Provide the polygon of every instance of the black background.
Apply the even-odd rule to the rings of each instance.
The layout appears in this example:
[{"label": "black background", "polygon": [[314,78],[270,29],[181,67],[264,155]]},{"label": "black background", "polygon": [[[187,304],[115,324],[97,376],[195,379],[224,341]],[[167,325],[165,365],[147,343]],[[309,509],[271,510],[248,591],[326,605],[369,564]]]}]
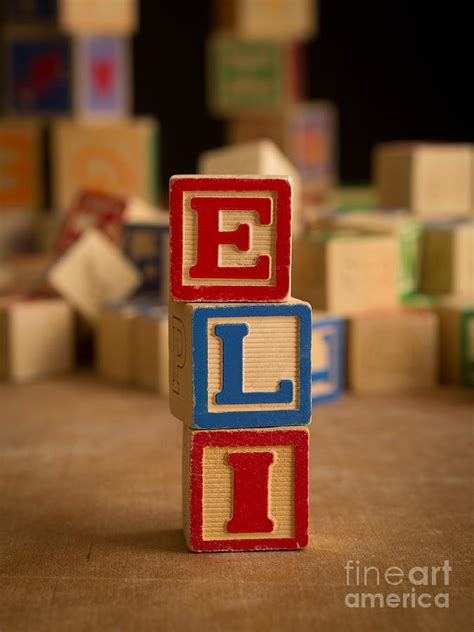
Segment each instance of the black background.
[{"label": "black background", "polygon": [[[474,29],[468,15],[460,10],[461,3],[441,3],[406,1],[320,0],[320,30],[318,38],[305,47],[308,72],[307,95],[312,98],[329,98],[338,105],[340,118],[340,173],[344,182],[366,181],[370,176],[370,152],[376,142],[395,139],[415,139],[461,141],[474,141],[474,103],[471,96],[474,86]],[[160,119],[162,126],[163,181],[173,174],[195,172],[197,155],[205,149],[223,144],[224,123],[211,117],[205,107],[205,40],[212,27],[211,3],[200,0],[140,0],[140,30],[134,41],[135,112],[141,114],[153,114]]]}]

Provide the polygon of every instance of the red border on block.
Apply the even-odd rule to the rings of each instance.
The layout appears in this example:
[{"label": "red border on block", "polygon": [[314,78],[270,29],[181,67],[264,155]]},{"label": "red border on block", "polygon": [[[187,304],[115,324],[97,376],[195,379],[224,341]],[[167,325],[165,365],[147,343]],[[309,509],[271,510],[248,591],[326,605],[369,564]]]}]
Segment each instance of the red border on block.
[{"label": "red border on block", "polygon": [[[208,177],[174,177],[170,183],[170,293],[173,299],[186,302],[199,301],[224,302],[240,301],[259,302],[284,301],[288,296],[290,289],[291,231],[291,185],[286,178]],[[252,285],[212,285],[183,285],[183,228],[184,192],[219,191],[225,192],[272,191],[277,192],[277,201],[276,208],[277,220],[275,252],[271,255],[276,257],[275,266],[275,285],[270,286]]]},{"label": "red border on block", "polygon": [[[308,540],[308,487],[309,433],[307,429],[288,429],[268,430],[239,430],[193,431],[190,459],[190,549],[199,552],[239,551],[293,549],[300,549],[306,547]],[[295,447],[295,472],[294,491],[295,513],[295,536],[291,538],[272,538],[204,540],[202,536],[203,528],[203,456],[205,447],[270,447],[290,444]]]}]

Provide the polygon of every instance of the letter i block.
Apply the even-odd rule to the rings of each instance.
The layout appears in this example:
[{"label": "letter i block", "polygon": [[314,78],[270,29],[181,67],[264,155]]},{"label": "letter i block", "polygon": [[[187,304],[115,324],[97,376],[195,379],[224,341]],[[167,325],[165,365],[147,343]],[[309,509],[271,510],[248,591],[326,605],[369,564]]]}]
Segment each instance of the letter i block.
[{"label": "letter i block", "polygon": [[183,445],[183,507],[184,529],[188,547],[193,551],[238,551],[288,549],[299,549],[306,546],[308,539],[308,473],[309,433],[306,428],[286,428],[238,430],[195,431],[185,427]]},{"label": "letter i block", "polygon": [[170,408],[172,413],[191,427],[202,429],[267,427],[308,424],[311,418],[311,312],[309,304],[293,299],[287,303],[259,304],[207,304],[170,302],[169,311],[170,345]]},{"label": "letter i block", "polygon": [[313,405],[337,399],[341,395],[344,385],[344,350],[345,346],[344,323],[342,319],[321,314],[313,315],[312,330],[312,401]]},{"label": "letter i block", "polygon": [[176,301],[238,301],[261,302],[284,301],[289,296],[290,286],[291,219],[291,183],[286,177],[223,177],[177,176],[170,180],[170,247],[171,251],[170,292]]}]

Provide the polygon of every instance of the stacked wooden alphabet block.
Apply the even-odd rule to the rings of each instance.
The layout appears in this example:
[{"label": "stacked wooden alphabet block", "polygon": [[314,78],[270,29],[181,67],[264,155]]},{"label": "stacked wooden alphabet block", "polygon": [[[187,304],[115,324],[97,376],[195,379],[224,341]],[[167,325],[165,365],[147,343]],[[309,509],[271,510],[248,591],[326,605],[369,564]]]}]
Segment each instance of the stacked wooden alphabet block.
[{"label": "stacked wooden alphabet block", "polygon": [[170,185],[170,275],[169,334],[170,356],[169,394],[171,412],[184,423],[183,458],[183,505],[184,527],[188,547],[193,551],[220,551],[300,549],[308,543],[308,424],[311,419],[311,309],[309,305],[290,296],[291,238],[291,181],[284,177],[236,177],[175,176]]}]

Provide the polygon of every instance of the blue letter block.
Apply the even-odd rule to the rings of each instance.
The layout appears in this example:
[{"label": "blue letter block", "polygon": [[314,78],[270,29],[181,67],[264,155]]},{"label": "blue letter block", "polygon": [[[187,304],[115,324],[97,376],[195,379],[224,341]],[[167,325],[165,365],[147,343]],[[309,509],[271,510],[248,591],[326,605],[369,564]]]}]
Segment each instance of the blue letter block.
[{"label": "blue letter block", "polygon": [[[170,370],[172,382],[170,386],[170,405],[172,413],[190,426],[201,429],[244,428],[303,425],[311,421],[311,307],[303,302],[294,300],[287,303],[244,303],[232,304],[170,303]],[[171,333],[178,330],[175,323],[179,324],[179,336]]]},{"label": "blue letter block", "polygon": [[312,329],[312,401],[313,405],[337,399],[341,394],[344,387],[344,353],[345,341],[343,320],[339,318],[321,315],[313,318]]}]

